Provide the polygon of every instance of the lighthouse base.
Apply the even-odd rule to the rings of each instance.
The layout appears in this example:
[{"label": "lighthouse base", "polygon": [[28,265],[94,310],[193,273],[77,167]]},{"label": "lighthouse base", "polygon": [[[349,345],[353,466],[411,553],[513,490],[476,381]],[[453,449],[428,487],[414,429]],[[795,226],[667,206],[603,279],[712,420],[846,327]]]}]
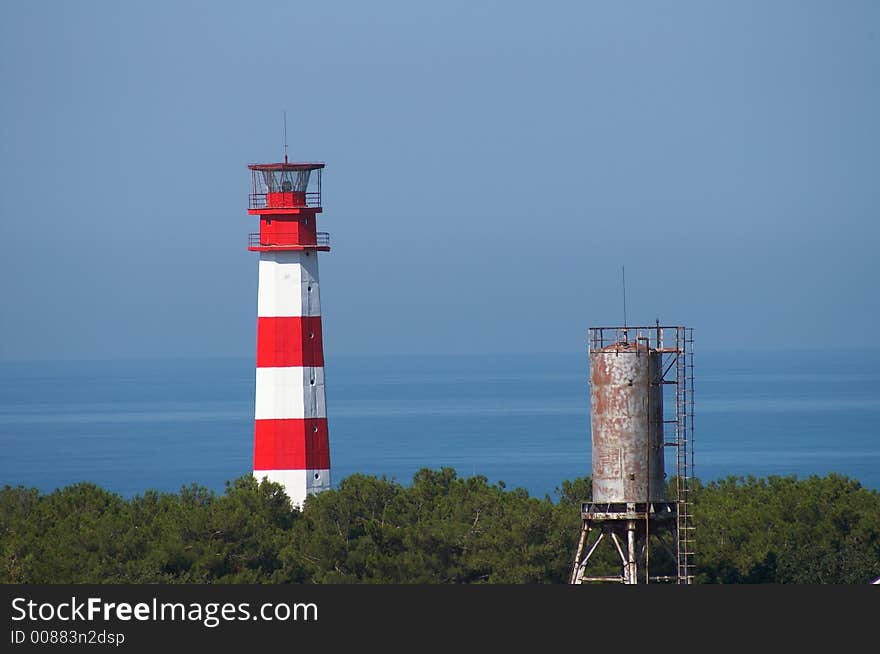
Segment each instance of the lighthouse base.
[{"label": "lighthouse base", "polygon": [[280,484],[284,489],[294,507],[302,508],[307,495],[331,489],[330,469],[314,470],[299,469],[301,470],[253,470],[253,476],[259,481],[266,480]]}]

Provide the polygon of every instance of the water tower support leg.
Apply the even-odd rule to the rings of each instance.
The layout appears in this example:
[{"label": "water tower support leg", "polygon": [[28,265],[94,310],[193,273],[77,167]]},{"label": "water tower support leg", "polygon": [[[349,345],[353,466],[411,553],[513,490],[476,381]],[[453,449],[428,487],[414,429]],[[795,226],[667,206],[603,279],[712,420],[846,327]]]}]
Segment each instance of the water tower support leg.
[{"label": "water tower support leg", "polygon": [[637,573],[636,544],[636,525],[634,521],[627,521],[627,555],[625,565],[625,571],[624,576],[626,584],[638,584]]},{"label": "water tower support leg", "polygon": [[600,531],[597,538],[591,545],[581,560],[580,555],[583,546],[586,542],[587,536],[592,529],[586,520],[582,529],[582,533],[579,546],[578,556],[575,561],[570,579],[570,584],[582,584],[585,579],[585,575],[586,567],[590,558],[604,537],[604,532]]},{"label": "water tower support leg", "polygon": [[578,583],[578,574],[581,569],[580,561],[585,541],[590,530],[589,524],[584,521],[580,534],[569,582],[570,584],[574,584]]}]

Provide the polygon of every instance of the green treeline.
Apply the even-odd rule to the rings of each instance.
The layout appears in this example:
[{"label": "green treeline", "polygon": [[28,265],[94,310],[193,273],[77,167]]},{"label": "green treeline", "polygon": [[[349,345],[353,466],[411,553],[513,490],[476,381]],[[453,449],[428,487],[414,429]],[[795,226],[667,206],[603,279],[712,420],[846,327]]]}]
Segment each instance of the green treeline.
[{"label": "green treeline", "polygon": [[[0,582],[13,583],[566,583],[580,525],[579,502],[589,499],[589,478],[563,483],[556,500],[532,498],[524,490],[489,484],[484,477],[459,478],[453,469],[423,470],[407,486],[382,478],[352,474],[337,489],[309,498],[303,511],[292,510],[280,487],[246,476],[229,483],[221,496],[195,485],[175,494],[150,492],[127,501],[92,484],[78,484],[43,495],[35,489],[5,487],[0,494]],[[880,494],[838,474],[820,478],[732,478],[697,486],[695,494],[698,581],[710,583],[866,583],[880,575]],[[615,552],[600,546],[590,565],[597,573],[615,573]],[[652,574],[671,565],[670,556],[656,543],[651,552]]]}]

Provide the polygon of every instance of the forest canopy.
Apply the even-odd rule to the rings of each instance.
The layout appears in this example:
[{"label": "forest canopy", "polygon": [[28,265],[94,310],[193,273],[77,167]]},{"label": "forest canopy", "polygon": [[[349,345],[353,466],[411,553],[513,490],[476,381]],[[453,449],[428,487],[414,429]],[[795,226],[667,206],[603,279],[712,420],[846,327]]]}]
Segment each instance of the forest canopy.
[{"label": "forest canopy", "polygon": [[[452,469],[420,470],[407,486],[389,479],[356,474],[343,479],[336,489],[309,497],[303,510],[292,509],[281,487],[247,475],[228,483],[222,495],[193,484],[177,493],[146,492],[129,500],[87,482],[41,494],[37,489],[6,486],[0,492],[0,577],[7,583],[567,583],[580,526],[579,503],[590,499],[590,478],[563,482],[554,497],[534,498],[522,489],[508,489],[481,476],[461,478]],[[697,582],[709,583],[867,583],[880,575],[880,493],[833,473],[825,477],[728,478],[695,486],[695,505]],[[600,548],[589,564],[598,572],[616,573],[615,552]]]}]

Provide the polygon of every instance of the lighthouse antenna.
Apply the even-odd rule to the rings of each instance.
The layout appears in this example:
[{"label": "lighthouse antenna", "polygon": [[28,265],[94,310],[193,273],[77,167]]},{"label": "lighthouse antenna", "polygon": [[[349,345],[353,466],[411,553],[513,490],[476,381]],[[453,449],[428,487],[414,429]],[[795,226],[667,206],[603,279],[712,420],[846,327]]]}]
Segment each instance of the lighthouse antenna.
[{"label": "lighthouse antenna", "polygon": [[284,160],[285,164],[288,163],[288,149],[287,132],[287,128],[286,109],[283,112],[283,138],[284,156]]}]

